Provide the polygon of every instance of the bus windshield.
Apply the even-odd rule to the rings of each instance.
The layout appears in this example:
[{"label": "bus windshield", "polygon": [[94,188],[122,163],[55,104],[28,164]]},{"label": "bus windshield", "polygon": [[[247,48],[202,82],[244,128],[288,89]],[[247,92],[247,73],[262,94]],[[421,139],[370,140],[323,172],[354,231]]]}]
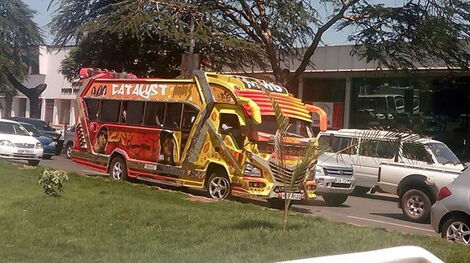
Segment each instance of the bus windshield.
[{"label": "bus windshield", "polygon": [[[311,127],[311,123],[306,121],[292,118],[289,118],[290,127],[287,129],[288,136],[303,138],[308,138],[313,136],[313,132]],[[278,127],[275,116],[262,116],[262,123],[258,125],[254,125],[254,130],[260,132],[268,133],[273,135],[277,132]]]}]

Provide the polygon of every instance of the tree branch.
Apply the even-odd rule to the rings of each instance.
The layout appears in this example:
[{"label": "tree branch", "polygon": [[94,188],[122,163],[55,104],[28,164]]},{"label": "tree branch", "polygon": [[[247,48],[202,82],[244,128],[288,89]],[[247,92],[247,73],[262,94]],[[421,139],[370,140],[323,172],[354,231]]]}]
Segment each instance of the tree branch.
[{"label": "tree branch", "polygon": [[332,17],[322,26],[318,30],[312,42],[305,52],[303,57],[301,63],[294,73],[294,77],[297,78],[303,73],[310,62],[310,60],[318,46],[321,41],[323,34],[332,26],[338,21],[344,17],[345,13],[349,7],[357,3],[360,0],[342,0],[343,6],[337,14]]}]

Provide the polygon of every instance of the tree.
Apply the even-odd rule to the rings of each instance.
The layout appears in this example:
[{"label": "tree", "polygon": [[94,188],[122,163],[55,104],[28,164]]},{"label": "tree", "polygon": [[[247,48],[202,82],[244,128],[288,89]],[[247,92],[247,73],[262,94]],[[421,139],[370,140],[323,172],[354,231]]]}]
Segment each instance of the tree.
[{"label": "tree", "polygon": [[73,49],[68,57],[62,64],[61,72],[71,79],[75,76],[80,67],[95,67],[113,69],[117,71],[127,71],[145,77],[153,76],[166,77],[174,77],[178,75],[182,55],[188,52],[191,39],[191,21],[195,22],[193,33],[195,41],[194,51],[200,54],[205,67],[215,70],[221,70],[225,67],[234,68],[256,64],[263,64],[262,53],[258,46],[239,38],[229,37],[219,32],[217,28],[225,26],[211,19],[215,17],[199,11],[192,5],[187,4],[183,1],[170,1],[166,2],[117,0],[58,0],[53,2],[57,8],[57,13],[50,25],[51,30],[55,35],[54,44],[64,46],[70,43],[76,43],[77,47]]},{"label": "tree", "polygon": [[[397,6],[386,6],[382,4],[373,4],[366,0],[324,0],[318,2],[306,0],[238,0],[234,1],[206,0],[204,6],[210,6],[219,18],[232,25],[233,29],[232,34],[257,44],[263,49],[277,82],[285,85],[292,90],[296,90],[300,76],[308,66],[314,64],[311,59],[327,31],[336,27],[337,30],[356,29],[347,39],[356,43],[355,52],[368,61],[378,61],[381,66],[397,70],[412,70],[422,65],[428,65],[436,61],[443,62],[450,68],[468,69],[470,58],[468,46],[470,27],[470,2],[462,0],[445,1],[441,0],[408,0]],[[293,57],[301,62],[294,68],[289,68],[286,62]],[[320,15],[319,10],[326,10],[327,15]]]},{"label": "tree", "polygon": [[28,72],[27,60],[37,51],[38,46],[43,43],[40,31],[38,27],[32,20],[34,13],[20,0],[5,0],[0,3],[0,93],[5,96],[7,104],[3,117],[9,117],[11,110],[11,101],[17,90],[23,93],[30,101],[30,108],[31,116],[36,118],[40,117],[39,95],[45,90],[46,85],[42,84],[32,89],[30,89],[21,84]]}]

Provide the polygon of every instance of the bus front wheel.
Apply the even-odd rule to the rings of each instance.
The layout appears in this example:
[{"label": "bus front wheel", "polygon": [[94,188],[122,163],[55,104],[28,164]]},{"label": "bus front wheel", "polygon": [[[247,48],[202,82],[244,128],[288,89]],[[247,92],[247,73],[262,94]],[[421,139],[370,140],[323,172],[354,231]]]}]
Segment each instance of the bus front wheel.
[{"label": "bus front wheel", "polygon": [[207,185],[207,193],[209,197],[216,199],[225,199],[229,197],[231,192],[231,185],[229,180],[227,176],[222,171],[218,170],[211,172]]},{"label": "bus front wheel", "polygon": [[109,171],[111,177],[116,180],[126,180],[127,178],[127,168],[125,160],[122,157],[118,156],[117,156],[112,159],[112,160]]}]

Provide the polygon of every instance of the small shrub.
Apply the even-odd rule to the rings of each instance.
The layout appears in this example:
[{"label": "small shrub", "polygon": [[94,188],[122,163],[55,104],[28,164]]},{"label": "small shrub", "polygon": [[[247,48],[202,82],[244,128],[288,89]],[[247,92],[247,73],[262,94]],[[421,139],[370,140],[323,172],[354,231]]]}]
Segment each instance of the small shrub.
[{"label": "small shrub", "polygon": [[67,173],[65,172],[46,168],[40,175],[39,178],[39,184],[42,185],[45,194],[51,196],[58,197],[63,190],[64,184],[68,179]]}]

